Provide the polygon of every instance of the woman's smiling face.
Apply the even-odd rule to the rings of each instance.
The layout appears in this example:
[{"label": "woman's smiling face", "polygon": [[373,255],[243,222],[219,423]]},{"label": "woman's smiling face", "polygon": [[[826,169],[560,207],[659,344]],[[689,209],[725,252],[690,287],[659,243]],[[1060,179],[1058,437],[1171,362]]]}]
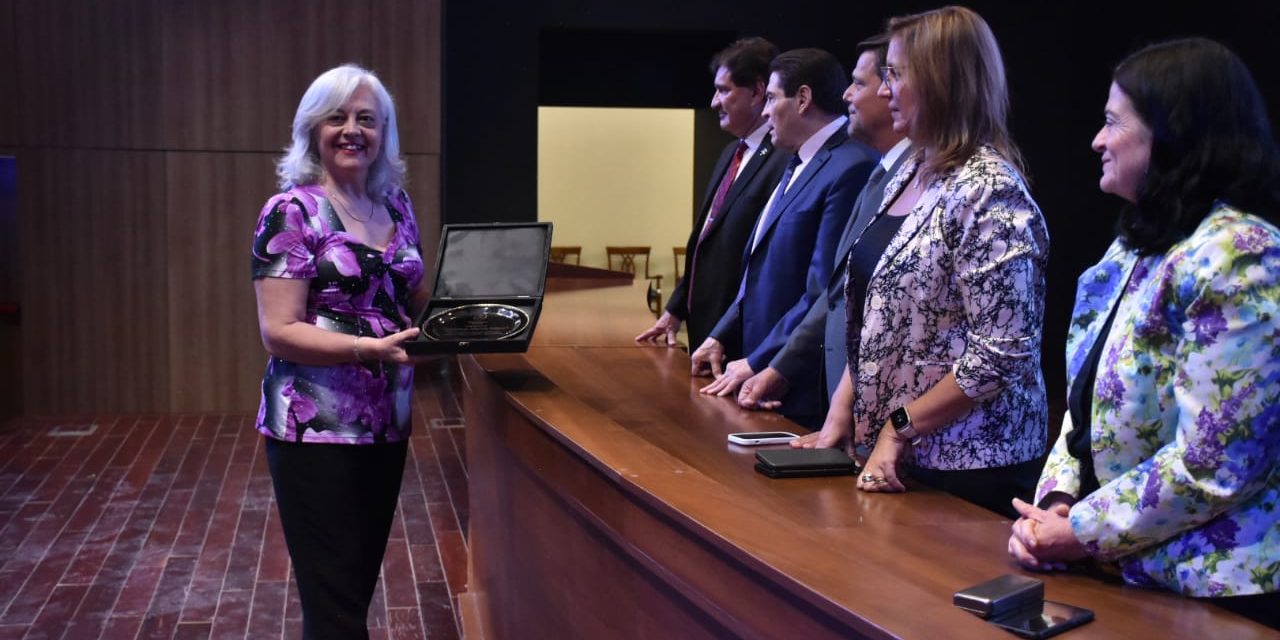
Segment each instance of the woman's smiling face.
[{"label": "woman's smiling face", "polygon": [[1104,114],[1105,120],[1103,126],[1093,140],[1092,148],[1102,156],[1102,174],[1099,184],[1101,191],[1121,197],[1130,202],[1136,202],[1142,182],[1146,175],[1150,160],[1152,132],[1136,112],[1129,98],[1117,84],[1112,83]]}]

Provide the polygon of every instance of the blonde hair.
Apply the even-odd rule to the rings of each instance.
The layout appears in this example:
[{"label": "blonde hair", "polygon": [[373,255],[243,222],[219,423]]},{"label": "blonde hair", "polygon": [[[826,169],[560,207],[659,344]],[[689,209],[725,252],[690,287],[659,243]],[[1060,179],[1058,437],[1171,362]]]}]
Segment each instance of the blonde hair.
[{"label": "blonde hair", "polygon": [[972,10],[957,5],[890,19],[887,30],[891,39],[898,39],[905,58],[905,73],[917,95],[919,106],[915,115],[913,140],[931,149],[923,170],[928,177],[962,166],[983,144],[992,146],[1021,173],[1025,174],[1024,160],[1008,133],[1007,122],[1009,103],[1004,64],[996,39],[986,21]]},{"label": "blonde hair", "polygon": [[313,133],[316,127],[330,114],[343,105],[360,86],[365,86],[372,92],[385,119],[382,146],[369,171],[366,188],[370,197],[380,201],[387,192],[404,186],[406,168],[400,153],[396,116],[392,98],[380,81],[373,73],[354,64],[346,64],[326,71],[315,79],[304,94],[298,106],[292,125],[292,141],[276,164],[280,187],[286,191],[294,186],[319,183],[324,175]]}]

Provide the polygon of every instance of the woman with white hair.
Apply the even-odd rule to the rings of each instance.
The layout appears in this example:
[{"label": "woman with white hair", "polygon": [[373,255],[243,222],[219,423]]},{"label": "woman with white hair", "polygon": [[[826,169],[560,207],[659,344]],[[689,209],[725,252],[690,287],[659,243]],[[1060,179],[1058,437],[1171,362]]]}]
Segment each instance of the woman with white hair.
[{"label": "woman with white hair", "polygon": [[292,144],[277,165],[283,192],[270,198],[260,213],[253,245],[252,267],[262,341],[270,356],[262,384],[262,398],[256,424],[263,437],[276,498],[302,604],[305,638],[368,638],[366,619],[396,507],[411,427],[412,360],[401,345],[419,334],[410,319],[423,301],[417,296],[424,269],[413,210],[401,186],[404,175],[392,99],[376,76],[360,67],[346,64],[321,74],[305,93],[294,116]]}]

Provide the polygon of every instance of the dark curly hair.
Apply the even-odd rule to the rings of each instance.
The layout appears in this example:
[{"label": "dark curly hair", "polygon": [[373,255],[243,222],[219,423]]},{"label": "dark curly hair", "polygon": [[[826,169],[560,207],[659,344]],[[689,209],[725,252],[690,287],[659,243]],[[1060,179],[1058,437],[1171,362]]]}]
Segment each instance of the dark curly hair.
[{"label": "dark curly hair", "polygon": [[720,67],[727,69],[731,80],[735,86],[751,88],[758,82],[767,85],[769,77],[769,64],[780,52],[772,42],[760,37],[747,37],[736,41],[713,56],[710,62],[710,70],[713,76],[717,73]]},{"label": "dark curly hair", "polygon": [[1113,78],[1153,134],[1148,172],[1139,186],[1136,202],[1125,207],[1118,219],[1117,231],[1127,247],[1144,256],[1163,252],[1192,233],[1219,200],[1275,223],[1280,222],[1280,156],[1260,93],[1247,67],[1234,53],[1220,43],[1204,38],[1188,38],[1150,45],[1129,56],[1116,67]]}]

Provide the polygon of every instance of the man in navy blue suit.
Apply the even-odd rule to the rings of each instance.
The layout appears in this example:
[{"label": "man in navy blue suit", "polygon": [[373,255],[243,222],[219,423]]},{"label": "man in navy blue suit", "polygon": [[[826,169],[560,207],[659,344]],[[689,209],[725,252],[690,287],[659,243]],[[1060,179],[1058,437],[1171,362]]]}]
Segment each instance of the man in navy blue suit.
[{"label": "man in navy blue suit", "polygon": [[903,133],[894,131],[887,95],[879,95],[881,67],[885,65],[888,37],[880,35],[858,43],[859,55],[844,96],[848,104],[850,137],[867,144],[881,154],[880,168],[874,171],[859,197],[853,213],[840,239],[826,290],[769,365],[744,383],[738,396],[739,405],[752,409],[772,409],[781,406],[780,400],[793,388],[792,380],[798,380],[821,363],[825,379],[826,400],[830,399],[847,365],[845,292],[845,270],[851,247],[882,205],[884,187],[909,154],[910,142]]},{"label": "man in navy blue suit", "polygon": [[[691,356],[693,375],[713,375],[716,379],[701,392],[728,397],[746,380],[766,367],[826,288],[839,239],[856,199],[879,155],[873,150],[848,138],[844,104],[845,73],[832,54],[818,49],[797,49],[781,54],[771,63],[765,110],[771,125],[773,146],[796,154],[767,202],[744,249],[744,272],[737,296],[706,339]],[[793,391],[785,397],[779,411],[799,423],[815,427],[821,419],[820,383],[815,365],[809,379],[793,381]],[[725,364],[725,351],[743,356]]]}]

